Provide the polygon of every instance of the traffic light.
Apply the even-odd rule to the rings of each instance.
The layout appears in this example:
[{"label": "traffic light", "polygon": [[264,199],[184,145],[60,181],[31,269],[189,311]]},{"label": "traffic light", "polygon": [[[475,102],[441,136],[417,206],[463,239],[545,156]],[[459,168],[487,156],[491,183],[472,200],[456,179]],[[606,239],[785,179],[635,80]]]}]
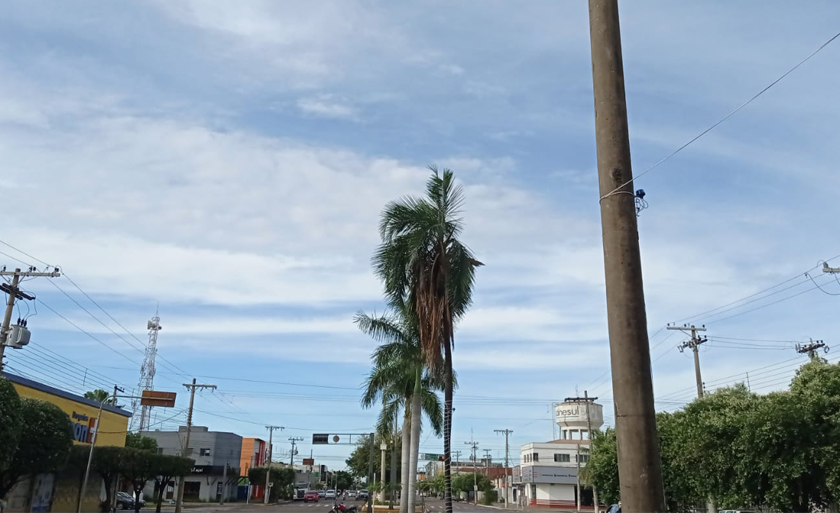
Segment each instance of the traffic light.
[{"label": "traffic light", "polygon": [[329,434],[313,434],[312,441],[312,445],[319,444],[328,444]]}]

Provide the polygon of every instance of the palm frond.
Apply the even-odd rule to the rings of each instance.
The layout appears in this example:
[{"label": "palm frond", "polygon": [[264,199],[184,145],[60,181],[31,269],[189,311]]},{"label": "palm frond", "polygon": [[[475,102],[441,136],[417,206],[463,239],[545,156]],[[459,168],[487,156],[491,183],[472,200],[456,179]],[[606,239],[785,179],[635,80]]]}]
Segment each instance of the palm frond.
[{"label": "palm frond", "polygon": [[395,343],[406,342],[407,338],[397,320],[391,316],[385,315],[378,317],[372,317],[359,310],[356,314],[353,321],[361,331],[378,342]]},{"label": "palm frond", "polygon": [[433,430],[436,436],[441,436],[443,427],[443,405],[438,396],[434,391],[424,388],[421,397],[422,407],[423,411],[429,419]]},{"label": "palm frond", "polygon": [[449,303],[452,307],[452,313],[455,319],[460,319],[472,303],[472,295],[475,279],[475,268],[484,264],[475,259],[470,250],[458,241],[454,241],[450,244],[447,256],[449,273],[447,283],[447,294]]}]

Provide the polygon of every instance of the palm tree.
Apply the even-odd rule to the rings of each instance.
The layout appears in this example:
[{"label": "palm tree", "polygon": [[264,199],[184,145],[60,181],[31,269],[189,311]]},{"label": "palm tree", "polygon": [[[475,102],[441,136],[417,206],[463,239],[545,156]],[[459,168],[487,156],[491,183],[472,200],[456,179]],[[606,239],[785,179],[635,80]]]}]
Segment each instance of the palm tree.
[{"label": "palm tree", "polygon": [[110,396],[109,392],[102,389],[94,389],[96,390],[85,392],[83,397],[100,403],[108,399]]},{"label": "palm tree", "polygon": [[383,405],[376,429],[381,435],[396,431],[398,415],[401,408],[404,412],[402,431],[402,482],[400,508],[403,513],[413,510],[421,424],[421,413],[426,413],[435,433],[440,437],[443,421],[442,406],[434,390],[441,390],[444,384],[439,374],[432,374],[424,364],[424,358],[420,345],[416,322],[411,322],[409,309],[402,307],[394,311],[400,313],[373,317],[360,312],[354,320],[362,331],[383,344],[378,347],[372,355],[373,368],[366,382],[361,404],[368,409],[381,397]]},{"label": "palm tree", "polygon": [[463,201],[462,187],[455,184],[453,172],[445,168],[441,174],[434,165],[429,167],[433,173],[427,183],[426,194],[423,198],[408,197],[389,203],[383,211],[380,223],[381,244],[373,258],[374,270],[383,282],[391,304],[407,304],[417,322],[420,342],[425,361],[432,373],[443,370],[445,384],[444,391],[444,421],[445,495],[447,513],[452,513],[451,484],[451,424],[452,420],[454,376],[452,357],[455,324],[464,315],[471,303],[476,267],[484,265],[474,258],[470,250],[457,239],[463,228],[460,212]]}]

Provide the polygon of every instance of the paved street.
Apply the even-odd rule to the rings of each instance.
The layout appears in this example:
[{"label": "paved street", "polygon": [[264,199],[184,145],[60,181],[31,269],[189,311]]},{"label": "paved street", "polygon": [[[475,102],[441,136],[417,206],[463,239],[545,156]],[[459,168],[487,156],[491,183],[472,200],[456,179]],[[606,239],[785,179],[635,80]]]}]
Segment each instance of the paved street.
[{"label": "paved street", "polygon": [[[317,503],[302,503],[298,502],[280,505],[276,507],[282,513],[313,513],[317,511],[329,511],[333,504],[333,501],[325,501],[323,500]],[[471,512],[476,512],[487,513],[495,510],[492,508],[460,502],[453,502],[453,510],[464,513]],[[445,511],[443,499],[425,499],[426,510],[432,513],[439,513]],[[349,500],[344,503],[349,506],[355,505],[361,508],[363,503]],[[399,511],[398,506],[395,506],[395,511]]]}]

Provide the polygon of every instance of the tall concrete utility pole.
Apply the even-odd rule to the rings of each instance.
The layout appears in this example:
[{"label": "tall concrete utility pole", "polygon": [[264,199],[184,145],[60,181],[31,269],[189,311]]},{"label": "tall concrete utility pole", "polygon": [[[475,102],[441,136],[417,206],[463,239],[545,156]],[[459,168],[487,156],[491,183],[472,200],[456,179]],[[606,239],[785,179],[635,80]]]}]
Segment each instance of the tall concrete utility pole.
[{"label": "tall concrete utility pole", "polygon": [[302,441],[305,439],[301,437],[291,437],[288,439],[291,443],[290,468],[294,469],[294,458],[296,453],[295,448],[296,448],[296,444],[298,441]]},{"label": "tall concrete utility pole", "polygon": [[[590,402],[594,402],[597,398],[589,398],[587,389],[584,392],[584,399],[586,402],[587,430],[589,443],[589,453],[591,456],[592,450],[592,427],[590,413]],[[594,483],[592,483],[594,509],[595,513],[598,513],[599,503],[597,489]]]},{"label": "tall concrete utility pole", "polygon": [[268,457],[266,475],[266,479],[264,491],[264,504],[269,504],[269,498],[270,472],[273,467],[273,463],[272,459],[273,453],[273,432],[278,429],[282,431],[285,427],[279,426],[267,425],[266,428],[269,432],[269,438]]},{"label": "tall concrete utility pole", "polygon": [[476,454],[479,443],[472,440],[464,443],[471,446],[472,455],[471,456],[473,463],[474,486],[473,490],[474,494],[474,503],[477,504],[477,458]]},{"label": "tall concrete utility pole", "polygon": [[694,355],[695,370],[697,390],[697,394],[698,398],[702,398],[704,394],[703,385],[701,374],[699,358],[699,346],[707,341],[707,338],[697,336],[697,332],[706,332],[705,325],[699,328],[692,325],[684,326],[667,326],[667,330],[676,330],[684,332],[690,331],[691,340],[681,343],[678,347],[681,353],[687,348],[691,348]]},{"label": "tall concrete utility pole", "polygon": [[22,271],[19,267],[12,272],[6,271],[4,266],[0,272],[0,276],[12,276],[12,284],[0,283],[0,290],[6,291],[8,298],[3,323],[0,329],[0,372],[2,372],[4,366],[3,359],[8,336],[11,330],[11,319],[14,309],[15,299],[35,300],[35,296],[25,293],[19,289],[20,279],[23,277],[60,277],[60,270],[56,268],[51,272],[39,272],[34,267],[30,267],[27,271]]},{"label": "tall concrete utility pole", "polygon": [[[707,341],[706,337],[701,338],[697,336],[697,331],[707,331],[704,325],[698,328],[693,325],[685,325],[681,327],[675,326],[668,326],[667,329],[672,330],[677,330],[685,332],[689,329],[691,337],[690,341],[683,342],[678,348],[682,352],[687,348],[691,348],[694,356],[695,372],[697,391],[697,397],[701,399],[704,395],[704,388],[701,374],[699,358],[699,346]],[[707,513],[716,513],[717,509],[713,499],[709,498],[707,502]]]},{"label": "tall concrete utility pole", "polygon": [[[191,383],[183,384],[190,392],[190,397],[187,420],[185,442],[182,451],[182,456],[187,458],[190,453],[189,447],[191,431],[194,402],[194,398],[196,389],[217,389],[216,385],[206,384],[197,384],[194,377]],[[178,485],[177,498],[175,508],[175,513],[181,513],[183,505],[183,496],[185,477],[181,475],[178,480]]]},{"label": "tall concrete utility pole", "polygon": [[507,429],[495,429],[494,432],[498,434],[505,434],[505,465],[504,480],[505,486],[504,495],[505,509],[507,509],[509,501],[509,491],[511,483],[508,478],[509,458],[509,435],[513,433],[513,430]]},{"label": "tall concrete utility pole", "polygon": [[651,378],[651,366],[638,235],[637,218],[630,153],[619,18],[617,0],[589,0],[589,10],[594,96],[597,156],[604,255],[609,334],[622,510],[626,513],[658,513],[665,511],[665,502]]}]

